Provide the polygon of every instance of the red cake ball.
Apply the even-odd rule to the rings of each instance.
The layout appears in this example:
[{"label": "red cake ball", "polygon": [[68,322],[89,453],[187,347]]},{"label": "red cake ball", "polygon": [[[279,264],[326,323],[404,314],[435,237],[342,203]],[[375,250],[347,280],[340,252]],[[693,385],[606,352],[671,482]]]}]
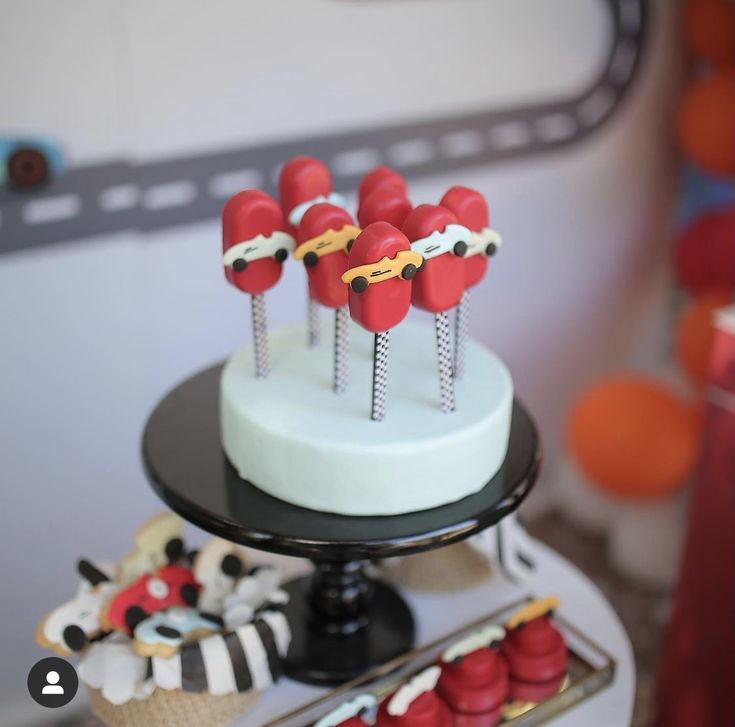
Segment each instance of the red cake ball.
[{"label": "red cake ball", "polygon": [[297,229],[297,247],[293,257],[297,260],[302,260],[306,268],[309,281],[310,296],[326,307],[337,308],[347,305],[348,289],[341,279],[348,266],[348,251],[360,231],[355,225],[351,216],[346,210],[328,203],[318,203],[310,208],[304,215]]},{"label": "red cake ball", "polygon": [[513,700],[524,702],[538,702],[551,696],[558,691],[567,672],[568,652],[563,636],[553,623],[549,613],[550,608],[559,604],[555,599],[546,599],[533,603],[516,613],[507,624],[507,634],[501,646],[501,650],[508,663],[510,675],[510,695]]},{"label": "red cake ball", "polygon": [[297,156],[288,161],[283,167],[279,176],[279,200],[284,218],[291,231],[295,231],[306,212],[312,206],[320,202],[338,202],[337,198],[333,193],[332,180],[330,172],[326,165],[318,159],[304,156]]},{"label": "red cake ball", "polygon": [[732,131],[735,127],[735,70],[730,69],[719,71],[707,77],[693,82],[685,92],[679,107],[677,126],[679,144],[686,157],[705,172],[717,176],[732,177],[735,172],[735,135]]},{"label": "red cake ball", "polygon": [[679,283],[690,292],[697,294],[713,288],[735,289],[735,209],[732,208],[704,214],[697,218],[678,239],[675,250],[675,268]]},{"label": "red cake ball", "polygon": [[377,716],[376,727],[454,727],[454,722],[450,709],[440,698],[435,690],[440,673],[439,667],[434,666],[422,672],[405,685],[389,696],[381,703]]},{"label": "red cake ball", "polygon": [[509,695],[508,667],[504,657],[494,648],[504,639],[505,632],[502,627],[490,626],[452,646],[443,653],[438,663],[442,671],[437,687],[437,692],[453,711],[455,718],[455,727],[492,727],[500,721],[502,707]]},{"label": "red cake ball", "polygon": [[341,280],[350,286],[348,298],[351,317],[364,328],[374,333],[387,331],[402,321],[408,313],[411,303],[411,293],[412,281],[421,262],[421,258],[412,252],[407,238],[401,231],[386,222],[375,222],[362,230],[351,247],[348,262],[349,269]]},{"label": "red cake ball", "polygon": [[414,280],[412,302],[416,307],[434,313],[444,312],[454,307],[459,303],[465,288],[465,266],[463,258],[467,251],[470,232],[466,227],[459,224],[455,215],[447,209],[436,205],[423,204],[413,209],[404,222],[403,231],[411,244],[411,249],[424,257],[424,264]]}]

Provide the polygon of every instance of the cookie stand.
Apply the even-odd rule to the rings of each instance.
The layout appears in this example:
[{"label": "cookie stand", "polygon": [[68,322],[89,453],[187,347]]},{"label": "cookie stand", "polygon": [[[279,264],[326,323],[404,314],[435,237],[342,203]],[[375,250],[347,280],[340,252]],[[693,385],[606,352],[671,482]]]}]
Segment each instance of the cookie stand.
[{"label": "cookie stand", "polygon": [[407,604],[394,588],[370,576],[365,566],[371,561],[426,551],[459,541],[492,526],[517,508],[534,483],[540,463],[539,441],[533,422],[521,404],[514,404],[509,446],[503,466],[480,492],[451,504],[398,517],[343,516],[306,509],[276,499],[239,477],[222,452],[219,419],[219,390],[221,366],[213,367],[183,382],[161,401],[148,420],[143,439],[144,463],[153,488],[170,507],[193,524],[233,542],[266,551],[311,559],[316,567],[311,575],[294,580],[283,586],[291,596],[286,611],[293,636],[285,664],[286,675],[300,681],[320,685],[340,684],[411,649],[414,644],[414,618]]}]

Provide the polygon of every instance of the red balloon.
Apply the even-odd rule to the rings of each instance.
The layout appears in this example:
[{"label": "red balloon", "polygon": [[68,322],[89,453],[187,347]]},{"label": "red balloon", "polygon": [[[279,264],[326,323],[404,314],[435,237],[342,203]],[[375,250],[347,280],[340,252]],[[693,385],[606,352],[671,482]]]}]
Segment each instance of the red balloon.
[{"label": "red balloon", "polygon": [[714,288],[735,288],[735,209],[727,209],[702,215],[683,232],[676,244],[674,262],[677,279],[682,287],[695,294]]}]

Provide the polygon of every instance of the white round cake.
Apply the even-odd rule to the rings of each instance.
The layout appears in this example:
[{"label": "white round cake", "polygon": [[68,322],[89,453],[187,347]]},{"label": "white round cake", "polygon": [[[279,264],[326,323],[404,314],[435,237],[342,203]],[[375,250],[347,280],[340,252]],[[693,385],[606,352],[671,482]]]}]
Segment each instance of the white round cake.
[{"label": "white round cake", "polygon": [[447,414],[441,412],[434,328],[405,322],[391,331],[387,411],[384,421],[371,421],[370,406],[374,336],[353,324],[350,329],[350,387],[340,396],[332,392],[333,340],[326,336],[319,347],[308,348],[303,327],[286,327],[270,334],[271,374],[265,379],[255,378],[252,346],[243,347],[226,363],[221,380],[221,425],[223,450],[241,477],[276,498],[310,509],[348,515],[394,515],[441,506],[472,494],[483,488],[501,467],[507,451],[513,399],[511,374],[499,358],[477,342],[468,341],[465,374],[456,384],[456,411]]}]

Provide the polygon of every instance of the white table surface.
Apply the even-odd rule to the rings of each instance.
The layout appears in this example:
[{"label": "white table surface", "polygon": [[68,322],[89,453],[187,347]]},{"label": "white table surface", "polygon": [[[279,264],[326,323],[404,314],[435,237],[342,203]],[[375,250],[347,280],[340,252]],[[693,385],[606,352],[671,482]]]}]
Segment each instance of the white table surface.
[{"label": "white table surface", "polygon": [[[417,645],[425,644],[529,593],[537,595],[557,595],[561,600],[560,614],[589,635],[617,661],[616,675],[611,685],[551,722],[556,727],[626,727],[631,723],[635,686],[635,668],[631,644],[619,619],[598,588],[572,564],[541,542],[533,540],[533,556],[537,566],[537,573],[525,584],[517,586],[496,572],[486,583],[474,588],[447,594],[430,594],[400,589],[413,610],[417,626]],[[301,684],[284,678],[262,695],[258,703],[237,722],[238,727],[256,727],[322,695],[326,689]],[[308,571],[307,561],[262,554],[256,562],[274,562],[284,569],[287,578]]]}]

